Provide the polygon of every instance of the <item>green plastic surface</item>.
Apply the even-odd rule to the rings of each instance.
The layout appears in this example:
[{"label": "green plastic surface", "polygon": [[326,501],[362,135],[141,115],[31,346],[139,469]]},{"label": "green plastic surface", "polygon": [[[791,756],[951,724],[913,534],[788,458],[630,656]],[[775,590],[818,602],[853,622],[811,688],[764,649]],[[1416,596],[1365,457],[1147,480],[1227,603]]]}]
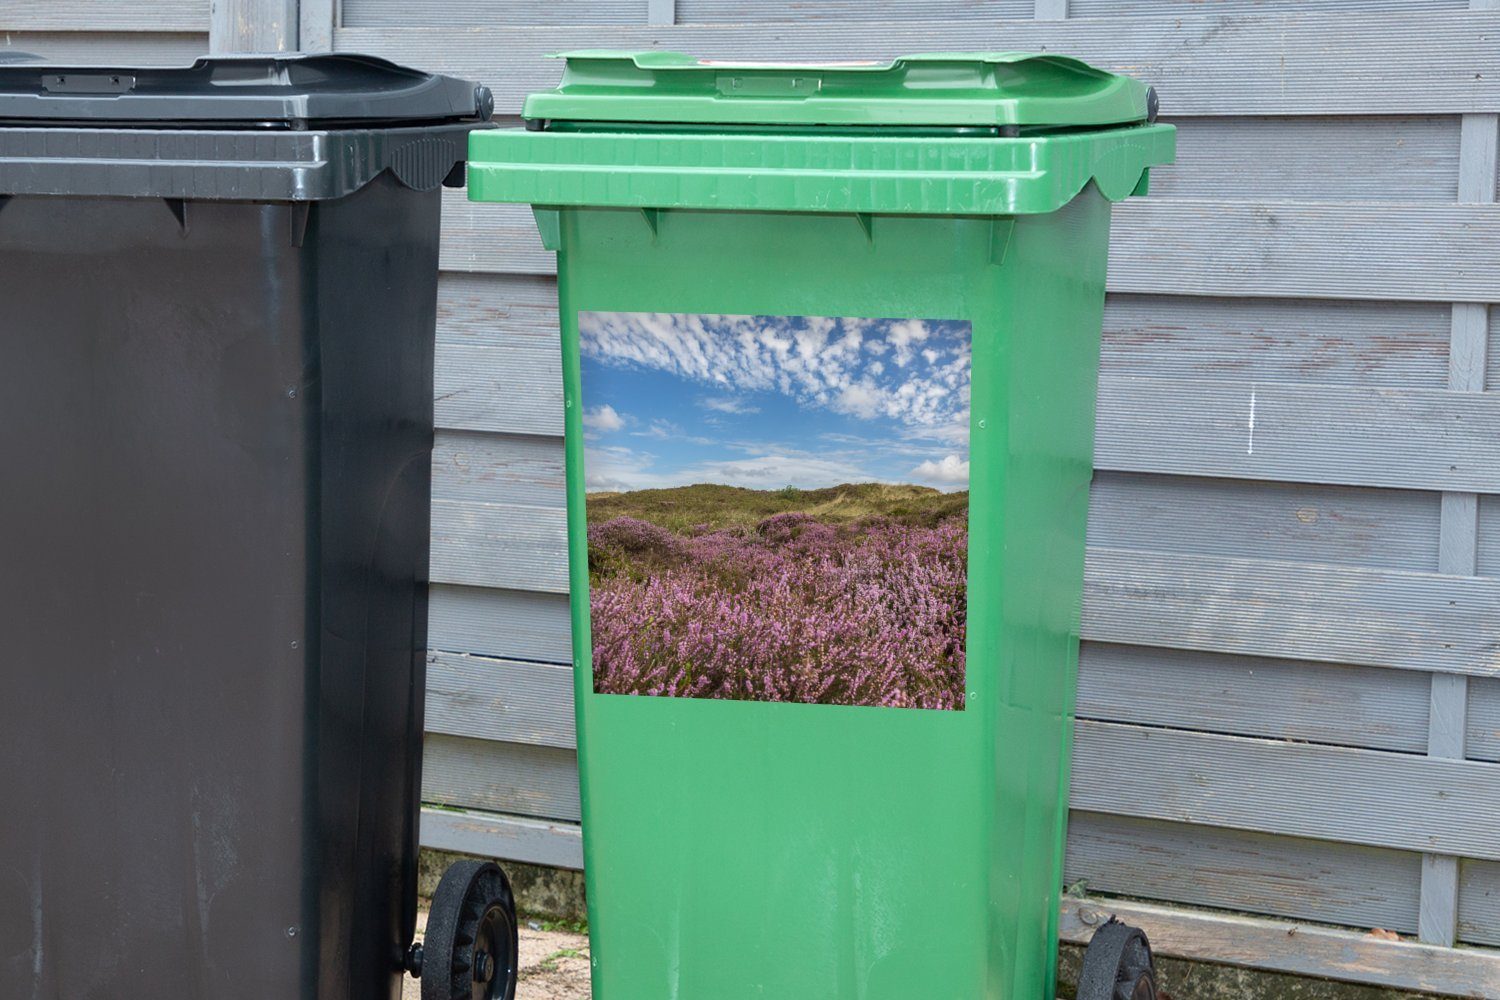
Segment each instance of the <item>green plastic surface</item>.
[{"label": "green plastic surface", "polygon": [[581,51],[562,54],[567,66],[557,89],[531,95],[524,104],[524,117],[543,120],[805,125],[999,125],[1098,126],[1145,121],[1147,117],[1147,86],[1137,80],[1099,70],[1077,59],[1038,52],[910,54],[887,62],[793,63],[719,62],[672,52]]},{"label": "green plastic surface", "polygon": [[[596,1000],[801,997],[853,1000],[1052,997],[1071,722],[1109,207],[1092,189],[1055,214],[1015,219],[875,217],[868,234],[855,218],[806,214],[661,212],[654,231],[639,211],[582,208],[557,213],[578,737]],[[578,322],[579,310],[962,319],[973,323],[967,705],[961,712],[596,695],[592,681]]]},{"label": "green plastic surface", "polygon": [[[478,134],[472,138],[470,198],[534,202],[546,245],[558,250],[579,760],[596,1000],[819,998],[829,1000],[1052,1000],[1098,359],[1111,199],[1145,191],[1147,167],[1171,160],[1173,131],[1162,125],[1010,137],[949,133],[645,126]],[[595,694],[590,634],[579,311],[968,320],[972,325],[967,708],[941,711]],[[647,74],[684,56],[632,59]],[[649,122],[654,98],[644,92],[635,112]]]}]

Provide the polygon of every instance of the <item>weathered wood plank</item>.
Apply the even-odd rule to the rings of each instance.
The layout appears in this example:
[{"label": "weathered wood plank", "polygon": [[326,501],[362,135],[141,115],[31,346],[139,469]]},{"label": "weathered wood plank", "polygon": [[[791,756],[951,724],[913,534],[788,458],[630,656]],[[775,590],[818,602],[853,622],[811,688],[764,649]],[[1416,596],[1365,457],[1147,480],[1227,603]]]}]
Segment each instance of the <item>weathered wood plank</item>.
[{"label": "weathered wood plank", "polygon": [[438,427],[462,430],[495,431],[524,434],[561,435],[563,406],[559,346],[519,339],[506,349],[440,341],[437,348],[435,414]]},{"label": "weathered wood plank", "polygon": [[1481,999],[1495,995],[1500,979],[1500,954],[1491,951],[1463,950],[1372,937],[1364,933],[1286,921],[1244,917],[1119,900],[1095,899],[1064,899],[1059,932],[1063,941],[1084,945],[1111,914],[1146,931],[1157,954],[1353,982],[1375,983],[1383,987]]},{"label": "weathered wood plank", "polygon": [[1096,468],[1186,475],[1500,493],[1500,394],[1464,393],[1433,389],[1376,389],[1364,387],[1265,384],[1106,376],[1100,378],[1095,453]]},{"label": "weathered wood plank", "polygon": [[[1277,117],[1189,119],[1182,121],[1174,164],[1151,172],[1151,198],[1185,197],[1283,201],[1453,201],[1458,168],[1459,126],[1456,116],[1366,116],[1354,117]],[[1361,164],[1358,170],[1348,169],[1351,161]]]},{"label": "weathered wood plank", "polygon": [[585,3],[559,3],[553,0],[445,0],[441,3],[413,3],[408,0],[341,0],[341,19],[345,28],[496,26],[530,27],[568,24],[602,27],[614,25],[639,25],[646,22],[647,0],[589,0]]},{"label": "weathered wood plank", "polygon": [[852,23],[808,21],[732,25],[504,27],[463,29],[345,28],[335,35],[338,49],[367,52],[484,81],[495,89],[498,107],[514,114],[525,93],[555,84],[561,67],[543,61],[546,53],[586,48],[673,49],[712,58],[807,59],[888,57],[914,51],[1037,50],[1065,51],[1112,70],[1131,73],[1160,87],[1165,112],[1175,115],[1456,113],[1490,110],[1500,103],[1500,54],[1493,45],[1500,19],[1489,13],[1386,13],[1377,14],[1210,16],[1113,19]]},{"label": "weathered wood plank", "polygon": [[60,64],[130,66],[186,66],[209,50],[207,32],[171,32],[7,31],[0,33],[0,52],[25,52]]},{"label": "weathered wood plank", "polygon": [[577,745],[573,703],[573,671],[571,667],[448,653],[434,653],[429,656],[426,701],[426,732],[501,742],[572,749]]},{"label": "weathered wood plank", "polygon": [[1109,642],[1488,676],[1500,675],[1500,583],[1484,579],[1262,560],[1136,552],[1090,547],[1087,561],[1082,631],[1085,639]]},{"label": "weathered wood plank", "polygon": [[[437,334],[439,344],[512,349],[517,343],[539,342],[560,355],[557,289],[556,279],[549,276],[480,274],[453,271],[441,273],[439,279]],[[1448,326],[1446,312],[1440,324],[1445,334]]]},{"label": "weathered wood plank", "polygon": [[1465,748],[1466,756],[1471,759],[1496,762],[1500,762],[1500,679],[1476,679],[1469,682]]},{"label": "weathered wood plank", "polygon": [[457,585],[567,593],[568,586],[566,563],[566,520],[564,512],[551,508],[435,500],[432,505],[431,581]]},{"label": "weathered wood plank", "polygon": [[1095,546],[1423,571],[1435,570],[1439,509],[1437,495],[1430,492],[1099,471],[1093,477],[1087,540]]},{"label": "weathered wood plank", "polygon": [[297,0],[214,0],[210,5],[210,50],[214,53],[262,53],[291,51],[297,48],[300,21]]},{"label": "weathered wood plank", "polygon": [[165,32],[206,33],[209,28],[209,0],[71,0],[7,0],[0,21],[0,30],[6,32],[125,32],[156,33]]},{"label": "weathered wood plank", "polygon": [[1342,12],[1352,14],[1368,14],[1376,12],[1408,12],[1418,10],[1437,12],[1464,10],[1470,6],[1468,0],[1317,0],[1313,5],[1304,0],[1071,0],[1073,17],[1131,17],[1172,15],[1231,14],[1245,15],[1305,10],[1314,5],[1319,13]]},{"label": "weathered wood plank", "polygon": [[1223,298],[1115,293],[1107,298],[1104,319],[1101,370],[1105,375],[1397,387],[1448,388],[1451,306],[1443,302],[1407,303],[1305,299]]},{"label": "weathered wood plank", "polygon": [[796,21],[800,23],[826,21],[854,22],[874,20],[907,22],[914,21],[965,20],[978,21],[1031,17],[1033,0],[904,0],[900,3],[872,5],[866,0],[778,0],[677,0],[679,24],[742,24]]},{"label": "weathered wood plank", "polygon": [[[1115,206],[1108,285],[1110,291],[1149,294],[1473,302],[1489,302],[1500,285],[1500,206],[1411,203],[1323,202],[1264,202],[1192,198],[1132,199]],[[442,265],[447,270],[542,274],[555,272],[554,256],[542,249],[527,207],[463,202],[451,194],[446,202]]]},{"label": "weathered wood plank", "polygon": [[1490,577],[1500,577],[1500,496],[1480,496],[1478,505],[1477,516],[1476,561],[1478,574]]},{"label": "weathered wood plank", "polygon": [[1466,860],[1461,864],[1458,924],[1459,940],[1472,944],[1500,946],[1500,863]]},{"label": "weathered wood plank", "polygon": [[563,664],[571,663],[572,651],[568,595],[437,584],[430,587],[429,645],[434,650],[476,654],[494,657]]},{"label": "weathered wood plank", "polygon": [[1380,927],[1405,934],[1416,931],[1419,855],[1407,852],[1075,811],[1070,818],[1065,881],[1077,892],[1080,880],[1086,893],[1107,893],[1365,927]]},{"label": "weathered wood plank", "polygon": [[517,504],[564,509],[566,501],[562,446],[559,438],[443,430],[436,434],[433,468],[433,496],[445,500],[487,503]]},{"label": "weathered wood plank", "polygon": [[1079,718],[1418,753],[1426,748],[1428,675],[1417,672],[1090,642],[1082,643],[1076,709]]},{"label": "weathered wood plank", "polygon": [[1493,860],[1500,859],[1500,841],[1494,837],[1494,817],[1500,814],[1500,765],[1346,748],[1085,721],[1079,721],[1075,734],[1072,803],[1075,809]]},{"label": "weathered wood plank", "polygon": [[552,820],[579,821],[580,815],[576,754],[571,750],[430,734],[425,739],[422,799],[427,803],[458,808],[482,810]]},{"label": "weathered wood plank", "polygon": [[[1090,547],[1086,574],[1083,637],[1097,641],[1489,676],[1500,676],[1500,584],[1497,580],[1267,560],[1146,552]],[[566,517],[554,508],[440,501],[434,502],[432,576],[434,582],[564,594],[568,586],[565,558]]]},{"label": "weathered wood plank", "polygon": [[582,831],[576,824],[550,823],[522,817],[444,809],[422,809],[420,839],[425,848],[537,865],[576,869],[583,868]]}]

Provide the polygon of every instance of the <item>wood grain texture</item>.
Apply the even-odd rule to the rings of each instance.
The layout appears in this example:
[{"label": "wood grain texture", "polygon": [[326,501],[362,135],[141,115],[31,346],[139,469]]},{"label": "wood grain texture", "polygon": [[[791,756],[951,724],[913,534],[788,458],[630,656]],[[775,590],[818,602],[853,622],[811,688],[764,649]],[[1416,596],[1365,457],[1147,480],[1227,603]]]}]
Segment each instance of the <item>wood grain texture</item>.
[{"label": "wood grain texture", "polygon": [[1082,643],[1076,709],[1079,718],[1414,753],[1426,750],[1428,676],[1418,672],[1091,642]]},{"label": "wood grain texture", "polygon": [[571,667],[448,653],[434,653],[429,655],[426,707],[426,732],[510,743],[573,749],[577,744],[573,705],[573,671]]},{"label": "wood grain texture", "polygon": [[559,664],[571,664],[572,654],[568,595],[517,590],[478,588],[438,584],[430,588],[429,627],[429,645],[436,650]]},{"label": "wood grain texture", "polygon": [[206,33],[209,28],[209,0],[57,0],[7,0],[0,16],[0,26],[6,33],[27,31],[58,32],[67,31],[92,33],[109,31],[151,33],[167,32]]},{"label": "wood grain texture", "polygon": [[1458,922],[1458,937],[1463,942],[1479,945],[1500,946],[1500,863],[1467,860],[1461,863]]},{"label": "wood grain texture", "polygon": [[[1409,202],[1240,201],[1197,198],[1132,199],[1115,206],[1108,288],[1119,293],[1236,296],[1462,302],[1488,302],[1500,296],[1500,206]],[[556,273],[553,255],[543,250],[527,208],[520,206],[468,203],[450,194],[446,202],[442,265],[447,270],[537,274]]]},{"label": "wood grain texture", "polygon": [[576,754],[572,750],[433,734],[425,738],[422,800],[427,803],[459,808],[476,809],[553,820],[578,822],[580,815]]},{"label": "wood grain texture", "polygon": [[1500,859],[1500,842],[1494,835],[1494,817],[1500,814],[1500,765],[1346,748],[1080,721],[1075,733],[1072,804],[1075,809],[1493,860]]},{"label": "wood grain texture", "polygon": [[23,52],[65,65],[150,66],[186,66],[208,51],[208,35],[205,31],[195,32],[8,31],[0,32],[0,52]]},{"label": "wood grain texture", "polygon": [[1408,852],[1076,811],[1070,817],[1065,881],[1072,891],[1148,897],[1189,905],[1214,907],[1410,933],[1416,931],[1419,855]]},{"label": "wood grain texture", "polygon": [[423,847],[434,850],[497,858],[514,862],[564,868],[582,869],[583,861],[581,829],[575,824],[545,822],[523,817],[442,809],[422,809],[420,839]]},{"label": "wood grain texture", "polygon": [[209,9],[210,52],[217,54],[286,52],[297,50],[300,19],[297,0],[210,0]]},{"label": "wood grain texture", "polygon": [[1031,17],[1034,0],[904,0],[900,3],[872,4],[865,0],[715,0],[677,0],[679,24],[740,24],[795,21],[800,22],[911,21],[958,20],[981,21]]},{"label": "wood grain texture", "polygon": [[1286,481],[1500,493],[1500,394],[1465,393],[1434,389],[1379,389],[1363,387],[1217,382],[1103,375],[1100,379],[1094,462],[1101,469]]},{"label": "wood grain texture", "polygon": [[1472,998],[1492,998],[1500,981],[1500,955],[1492,951],[1463,950],[1375,938],[1363,933],[1287,921],[1244,917],[1220,912],[1184,910],[1152,904],[1104,899],[1064,899],[1059,931],[1063,941],[1084,945],[1111,915],[1144,929],[1158,954],[1353,982],[1374,983],[1387,988]]},{"label": "wood grain texture", "polygon": [[1500,762],[1500,679],[1472,679],[1469,683],[1465,743],[1465,755],[1471,759],[1496,762]]},{"label": "wood grain texture", "polygon": [[1037,50],[1065,51],[1108,69],[1131,73],[1159,87],[1165,113],[1173,115],[1256,115],[1450,113],[1491,110],[1500,103],[1500,53],[1493,44],[1500,18],[1491,13],[1419,12],[1154,17],[1106,19],[883,22],[784,21],[727,25],[506,27],[461,29],[345,28],[335,35],[338,49],[367,52],[485,82],[495,89],[498,109],[515,114],[526,92],[556,84],[561,67],[542,61],[545,53],[584,48],[673,49],[713,58],[804,59],[851,52],[870,59],[916,51]]}]

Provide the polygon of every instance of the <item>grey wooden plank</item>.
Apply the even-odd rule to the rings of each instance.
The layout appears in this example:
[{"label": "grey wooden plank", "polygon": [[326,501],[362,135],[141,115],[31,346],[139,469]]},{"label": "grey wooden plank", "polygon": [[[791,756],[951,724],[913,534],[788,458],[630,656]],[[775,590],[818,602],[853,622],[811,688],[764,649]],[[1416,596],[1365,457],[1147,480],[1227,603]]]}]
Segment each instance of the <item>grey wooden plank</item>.
[{"label": "grey wooden plank", "polygon": [[1500,860],[1500,840],[1494,836],[1494,817],[1500,814],[1500,765],[1375,751],[1080,720],[1075,733],[1071,805],[1075,809],[1409,850]]},{"label": "grey wooden plank", "polygon": [[300,19],[297,0],[213,0],[210,9],[210,50],[215,53],[260,53],[297,50]]},{"label": "grey wooden plank", "polygon": [[1465,746],[1466,756],[1471,759],[1500,762],[1500,679],[1470,679]]},{"label": "grey wooden plank", "polygon": [[1094,466],[1100,469],[1403,488],[1500,492],[1500,395],[1424,389],[1379,389],[1366,387],[1275,384],[1106,376],[1100,378]]},{"label": "grey wooden plank", "polygon": [[1500,580],[1265,560],[1167,554],[1089,547],[1086,569],[1082,633],[1085,639],[1109,642],[1485,676],[1500,676]]},{"label": "grey wooden plank", "polygon": [[1468,0],[1311,0],[1185,0],[1072,0],[1076,17],[1146,17],[1167,15],[1238,14],[1256,14],[1283,11],[1315,11],[1319,13],[1344,12],[1355,14],[1366,14],[1376,12],[1403,12],[1417,10],[1437,12],[1466,10],[1469,6]]},{"label": "grey wooden plank", "polygon": [[1458,925],[1459,939],[1470,944],[1500,946],[1500,863],[1466,860],[1461,865]]},{"label": "grey wooden plank", "polygon": [[648,0],[645,22],[652,25],[671,25],[677,23],[677,5],[676,0]]},{"label": "grey wooden plank", "polygon": [[[1088,557],[1083,612],[1083,637],[1097,641],[1486,676],[1500,676],[1500,580],[1268,560],[1134,551],[1091,546]],[[552,508],[435,501],[432,579],[439,583],[566,594],[565,514]]]},{"label": "grey wooden plank", "polygon": [[[518,342],[542,341],[559,354],[557,285],[555,277],[547,276],[445,272],[440,274],[439,283],[437,336],[439,344],[462,344],[510,349]],[[1448,328],[1445,316],[1442,328]]]},{"label": "grey wooden plank", "polygon": [[459,502],[437,499],[432,505],[431,581],[438,583],[564,593],[568,590],[566,563],[566,513],[547,507]]},{"label": "grey wooden plank", "polygon": [[1103,547],[1256,558],[1423,571],[1436,570],[1439,512],[1438,496],[1432,492],[1101,471],[1094,475],[1087,533],[1090,544]]},{"label": "grey wooden plank", "polygon": [[441,499],[485,503],[505,503],[564,509],[566,501],[562,443],[558,438],[441,430],[436,435],[433,470],[433,495]]},{"label": "grey wooden plank", "polygon": [[1282,116],[1189,119],[1181,122],[1174,164],[1151,171],[1151,196],[1270,200],[1455,201],[1460,129],[1458,116],[1413,116],[1363,115],[1358,117]]},{"label": "grey wooden plank", "polygon": [[1076,707],[1079,718],[1414,753],[1426,751],[1428,675],[1417,672],[1085,641],[1081,648]]},{"label": "grey wooden plank", "polygon": [[1500,980],[1500,954],[1490,951],[1456,949],[1376,938],[1366,933],[1293,922],[1180,909],[1148,903],[1106,899],[1064,899],[1059,930],[1063,941],[1084,945],[1111,915],[1145,930],[1157,954],[1327,979],[1378,985],[1384,988],[1477,998],[1492,997]]},{"label": "grey wooden plank", "polygon": [[36,55],[53,62],[78,65],[187,66],[209,49],[207,32],[173,32],[5,31],[0,33],[0,52],[22,52]]},{"label": "grey wooden plank", "polygon": [[968,20],[979,21],[1031,17],[1033,10],[1032,0],[904,0],[900,3],[871,4],[866,0],[678,0],[678,24],[746,24],[770,22],[873,21],[896,22],[944,20]]},{"label": "grey wooden plank", "polygon": [[1033,7],[1033,16],[1039,20],[1062,20],[1068,16],[1069,6],[1069,0],[1035,0]]},{"label": "grey wooden plank", "polygon": [[424,744],[423,802],[436,805],[488,811],[553,820],[578,821],[580,816],[576,755],[572,750],[428,734]]},{"label": "grey wooden plank", "polygon": [[103,32],[108,31],[153,33],[164,32],[207,33],[209,26],[209,0],[41,0],[7,0],[0,15],[0,29],[4,32]]},{"label": "grey wooden plank", "polygon": [[1461,124],[1461,143],[1464,153],[1458,165],[1457,201],[1473,203],[1494,203],[1497,199],[1497,160],[1500,156],[1500,115],[1494,113],[1464,115]]},{"label": "grey wooden plank", "polygon": [[[1102,370],[1107,374],[1397,387],[1443,388],[1448,384],[1451,308],[1448,304],[1278,299],[1207,298],[1119,293],[1109,296],[1105,310]],[[556,352],[558,322],[555,279],[550,276],[447,272],[440,277],[438,341],[507,348],[519,339],[541,338]]]},{"label": "grey wooden plank", "polygon": [[434,650],[472,653],[485,656],[564,664],[572,663],[572,650],[568,595],[435,584],[430,589],[429,626],[429,645]]},{"label": "grey wooden plank", "polygon": [[423,809],[421,817],[420,840],[425,848],[537,865],[576,869],[583,869],[583,858],[581,830],[576,824],[543,822],[527,818],[488,813],[442,809]]},{"label": "grey wooden plank", "polygon": [[343,26],[347,28],[379,28],[429,26],[544,26],[569,24],[602,27],[616,25],[638,25],[646,22],[647,0],[588,0],[584,2],[559,3],[554,0],[446,0],[441,3],[413,3],[408,0],[341,0]]},{"label": "grey wooden plank", "polygon": [[1500,496],[1481,496],[1478,503],[1477,520],[1476,555],[1477,572],[1482,575],[1493,577],[1500,576]]},{"label": "grey wooden plank", "polygon": [[1421,856],[1421,868],[1418,939],[1427,944],[1451,947],[1457,939],[1459,858],[1447,853],[1426,853]]},{"label": "grey wooden plank", "polygon": [[577,744],[573,707],[573,672],[571,667],[447,653],[434,653],[429,655],[426,697],[426,732],[502,742],[573,749]]},{"label": "grey wooden plank", "polygon": [[526,434],[561,435],[563,408],[560,350],[557,344],[516,338],[508,347],[491,347],[441,341],[437,346],[435,420],[441,428]]},{"label": "grey wooden plank", "polygon": [[556,274],[555,255],[543,249],[530,208],[518,205],[469,202],[463,190],[444,190],[443,195],[443,226],[439,265],[446,271],[482,272],[516,274]]},{"label": "grey wooden plank", "polygon": [[[1500,286],[1500,206],[1431,203],[1267,202],[1193,198],[1129,199],[1115,207],[1108,286],[1110,291],[1161,294],[1429,301],[1488,302]],[[556,272],[553,255],[543,251],[528,209],[521,206],[463,202],[451,194],[446,202],[442,265],[447,270],[542,274]]]},{"label": "grey wooden plank", "polygon": [[1489,205],[1345,202],[1241,202],[1197,198],[1155,199],[1131,199],[1116,206],[1108,284],[1111,290],[1206,295],[1238,295],[1479,302],[1495,299],[1500,282],[1500,207]]},{"label": "grey wooden plank", "polygon": [[712,58],[807,59],[888,57],[914,51],[1037,50],[1065,51],[1110,69],[1132,73],[1160,87],[1165,112],[1172,115],[1457,113],[1492,110],[1500,101],[1500,53],[1493,44],[1500,18],[1491,13],[1421,13],[1331,14],[1107,19],[874,22],[815,21],[734,25],[505,27],[461,29],[347,28],[336,33],[337,48],[388,56],[402,62],[482,80],[495,88],[498,108],[514,114],[526,92],[555,84],[561,67],[543,61],[545,53],[603,46],[624,49],[669,48]]},{"label": "grey wooden plank", "polygon": [[1489,318],[1488,343],[1486,355],[1486,370],[1485,387],[1491,390],[1500,389],[1500,308],[1488,309]]},{"label": "grey wooden plank", "polygon": [[1065,881],[1073,892],[1102,893],[1140,897],[1179,903],[1412,933],[1417,925],[1419,855],[1408,852],[1076,811],[1070,816]]},{"label": "grey wooden plank", "polygon": [[307,52],[326,52],[333,50],[333,32],[339,17],[340,0],[298,0],[299,14],[298,49]]}]

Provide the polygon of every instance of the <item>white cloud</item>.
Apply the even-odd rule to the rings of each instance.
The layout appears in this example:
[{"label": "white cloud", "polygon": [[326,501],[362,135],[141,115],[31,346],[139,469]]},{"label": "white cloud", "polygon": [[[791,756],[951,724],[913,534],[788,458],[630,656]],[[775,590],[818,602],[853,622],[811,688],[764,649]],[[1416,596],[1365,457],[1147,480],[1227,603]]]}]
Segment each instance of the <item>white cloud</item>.
[{"label": "white cloud", "polygon": [[961,460],[957,454],[949,454],[936,461],[930,459],[922,462],[912,470],[912,475],[919,480],[931,483],[950,485],[966,485],[969,480],[970,463],[966,460]]},{"label": "white cloud", "polygon": [[752,414],[760,412],[760,408],[752,405],[742,400],[729,397],[705,397],[699,399],[699,405],[713,411],[730,414]]},{"label": "white cloud", "polygon": [[[792,320],[774,317],[649,313],[582,313],[579,318],[584,355],[614,367],[638,367],[672,373],[700,384],[736,393],[777,391],[810,408],[825,408],[866,420],[885,417],[911,429],[967,425],[970,351],[967,334],[954,324],[935,324],[919,320],[880,320],[815,317]],[[742,414],[756,411],[742,399],[729,394],[700,398],[700,405],[717,413]]]},{"label": "white cloud", "polygon": [[626,421],[612,406],[606,404],[589,410],[585,410],[582,421],[585,428],[601,433],[609,433],[618,431],[624,428]]}]

